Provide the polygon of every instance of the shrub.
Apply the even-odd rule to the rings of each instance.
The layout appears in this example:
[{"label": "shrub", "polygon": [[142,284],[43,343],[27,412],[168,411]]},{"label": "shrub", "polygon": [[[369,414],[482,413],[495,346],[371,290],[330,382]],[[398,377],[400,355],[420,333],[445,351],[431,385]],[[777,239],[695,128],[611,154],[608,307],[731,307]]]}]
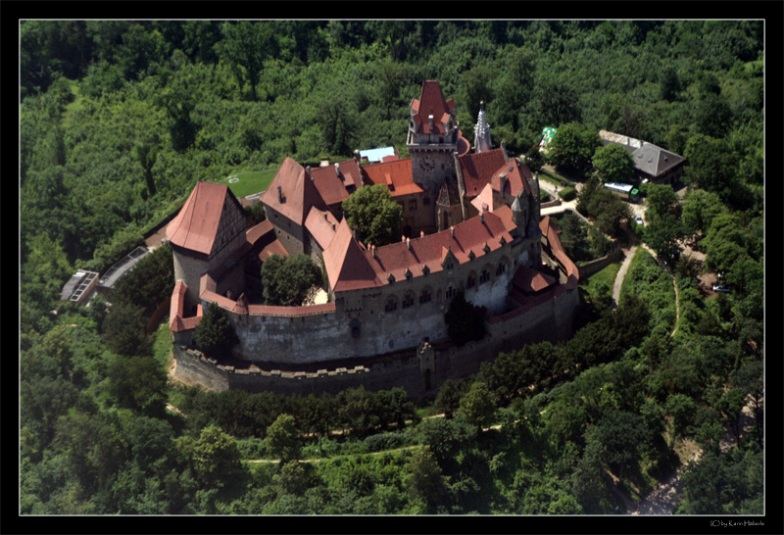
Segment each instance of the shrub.
[{"label": "shrub", "polygon": [[206,354],[215,357],[224,356],[229,354],[233,346],[238,340],[233,328],[225,312],[212,302],[208,307],[201,321],[195,330],[193,337],[194,345]]},{"label": "shrub", "polygon": [[470,341],[482,340],[486,333],[485,318],[487,310],[483,307],[477,307],[466,301],[463,292],[459,292],[451,302],[445,316],[445,321],[447,325],[450,338],[458,345],[463,345]]},{"label": "shrub", "polygon": [[565,188],[558,192],[560,197],[565,201],[569,202],[573,200],[577,197],[577,193],[575,188],[570,186]]},{"label": "shrub", "polygon": [[321,271],[307,255],[297,255],[290,257],[285,257],[274,255],[262,264],[261,276],[263,291],[263,296],[266,303],[276,305],[293,306],[300,305],[306,297],[308,291],[312,286],[320,284],[322,280]]}]

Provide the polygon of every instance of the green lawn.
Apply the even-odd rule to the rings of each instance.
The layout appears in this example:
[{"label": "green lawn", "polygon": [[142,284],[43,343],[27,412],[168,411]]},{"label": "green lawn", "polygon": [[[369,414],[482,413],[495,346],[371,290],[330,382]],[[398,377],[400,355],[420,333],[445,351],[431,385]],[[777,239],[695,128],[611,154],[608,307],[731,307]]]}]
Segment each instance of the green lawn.
[{"label": "green lawn", "polygon": [[556,172],[554,167],[549,166],[546,168],[541,168],[540,174],[548,178],[562,186],[574,186],[575,182],[562,175],[561,175]]},{"label": "green lawn", "polygon": [[154,334],[153,351],[154,358],[164,370],[168,370],[169,362],[170,364],[172,345],[172,340],[168,325],[168,316],[163,319],[163,320]]},{"label": "green lawn", "polygon": [[263,191],[266,189],[273,179],[279,167],[278,163],[262,168],[257,168],[253,169],[245,168],[237,169],[221,181],[227,183],[232,192],[238,197],[242,197]]},{"label": "green lawn", "polygon": [[587,292],[594,298],[597,294],[599,286],[606,286],[612,292],[613,285],[617,274],[620,268],[621,264],[620,262],[614,262],[606,266],[601,270],[590,276],[583,284]]}]

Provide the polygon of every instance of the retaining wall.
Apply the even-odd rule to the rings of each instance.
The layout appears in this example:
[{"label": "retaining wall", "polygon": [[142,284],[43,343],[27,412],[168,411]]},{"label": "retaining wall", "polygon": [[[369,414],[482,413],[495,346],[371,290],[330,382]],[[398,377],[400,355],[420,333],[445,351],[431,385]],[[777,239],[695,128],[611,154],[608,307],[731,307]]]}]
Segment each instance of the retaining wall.
[{"label": "retaining wall", "polygon": [[[187,382],[200,384],[211,390],[221,391],[233,388],[256,392],[269,391],[285,394],[332,393],[351,387],[362,386],[371,391],[402,386],[412,398],[421,398],[433,394],[446,379],[463,377],[477,372],[481,363],[495,358],[499,351],[508,351],[519,348],[522,344],[545,340],[555,341],[567,338],[572,332],[573,313],[579,299],[577,290],[559,286],[551,295],[534,306],[491,319],[488,323],[489,335],[482,340],[459,347],[447,344],[423,350],[423,346],[379,357],[351,359],[351,366],[332,368],[324,362],[324,368],[316,371],[292,371],[265,369],[252,364],[243,368],[221,365],[198,352],[178,346],[174,347],[175,377]],[[323,348],[311,342],[312,351],[316,354]]]},{"label": "retaining wall", "polygon": [[599,271],[611,263],[621,261],[624,256],[622,250],[616,247],[611,252],[604,256],[585,263],[579,266],[580,272],[582,277],[587,277]]}]

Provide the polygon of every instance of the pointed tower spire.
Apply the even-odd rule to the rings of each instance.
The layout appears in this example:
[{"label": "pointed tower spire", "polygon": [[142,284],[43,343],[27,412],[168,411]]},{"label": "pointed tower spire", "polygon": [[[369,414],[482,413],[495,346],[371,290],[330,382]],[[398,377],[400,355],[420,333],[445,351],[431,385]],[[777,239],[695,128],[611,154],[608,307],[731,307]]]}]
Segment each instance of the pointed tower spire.
[{"label": "pointed tower spire", "polygon": [[484,103],[483,99],[480,103],[480,108],[477,119],[477,122],[475,126],[475,152],[478,153],[489,151],[492,147],[490,132],[490,125],[487,123],[486,116],[484,109]]}]

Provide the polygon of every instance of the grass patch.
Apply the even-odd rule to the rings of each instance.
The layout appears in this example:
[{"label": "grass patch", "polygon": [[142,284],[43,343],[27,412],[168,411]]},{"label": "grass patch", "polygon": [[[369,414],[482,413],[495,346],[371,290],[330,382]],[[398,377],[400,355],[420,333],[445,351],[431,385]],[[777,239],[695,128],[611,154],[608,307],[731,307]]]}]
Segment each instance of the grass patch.
[{"label": "grass patch", "polygon": [[263,168],[250,169],[246,168],[238,169],[230,173],[228,177],[224,178],[221,182],[226,183],[234,194],[238,197],[242,197],[263,191],[267,188],[273,179],[279,167],[276,163]]},{"label": "grass patch", "polygon": [[163,319],[163,320],[154,334],[153,349],[153,355],[155,359],[164,370],[168,370],[172,356],[172,343],[171,334],[168,327],[168,316]]},{"label": "grass patch", "polygon": [[599,288],[606,287],[612,292],[613,285],[621,265],[620,261],[606,265],[604,268],[590,276],[583,284],[584,287],[591,297],[594,298],[598,297],[600,293]]},{"label": "grass patch", "polygon": [[548,178],[552,181],[557,183],[562,186],[568,187],[569,186],[574,186],[575,182],[560,174],[555,171],[554,168],[542,168],[540,171],[540,175],[543,175]]}]

